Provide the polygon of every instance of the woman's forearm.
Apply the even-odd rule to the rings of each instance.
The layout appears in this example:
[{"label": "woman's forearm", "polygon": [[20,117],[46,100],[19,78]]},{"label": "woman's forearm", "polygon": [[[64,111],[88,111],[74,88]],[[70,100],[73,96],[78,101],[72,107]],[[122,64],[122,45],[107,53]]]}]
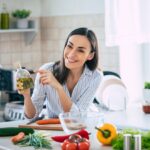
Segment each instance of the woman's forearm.
[{"label": "woman's forearm", "polygon": [[62,86],[57,80],[54,76],[52,72],[51,71],[43,70],[39,70],[38,72],[40,73],[41,77],[40,76],[40,81],[43,85],[48,84],[57,90],[57,92],[59,96],[61,105],[64,111],[66,112],[70,111],[71,105],[72,107],[72,102],[71,100],[67,95],[64,90]]},{"label": "woman's forearm", "polygon": [[70,98],[68,97],[63,88],[62,85],[58,85],[60,86],[57,86],[56,90],[57,90],[60,100],[61,105],[64,111],[65,112],[66,112],[70,111],[72,104],[72,102]]},{"label": "woman's forearm", "polygon": [[33,104],[30,96],[26,97],[28,96],[24,96],[24,111],[26,115],[29,119],[34,117],[36,113],[36,112],[35,108]]}]

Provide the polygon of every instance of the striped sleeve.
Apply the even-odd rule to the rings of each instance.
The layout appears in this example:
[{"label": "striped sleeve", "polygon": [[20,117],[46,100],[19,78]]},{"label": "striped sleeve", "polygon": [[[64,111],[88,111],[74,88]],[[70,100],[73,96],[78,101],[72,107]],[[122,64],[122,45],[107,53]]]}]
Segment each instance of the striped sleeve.
[{"label": "striped sleeve", "polygon": [[[41,112],[43,108],[44,103],[46,96],[45,89],[46,87],[40,83],[40,76],[41,75],[37,74],[34,85],[34,88],[33,93],[31,98],[32,100],[32,102],[36,110],[36,114],[35,114],[34,118],[38,116]],[[45,64],[39,68],[42,69],[51,70],[52,68],[53,63],[49,63]]]}]

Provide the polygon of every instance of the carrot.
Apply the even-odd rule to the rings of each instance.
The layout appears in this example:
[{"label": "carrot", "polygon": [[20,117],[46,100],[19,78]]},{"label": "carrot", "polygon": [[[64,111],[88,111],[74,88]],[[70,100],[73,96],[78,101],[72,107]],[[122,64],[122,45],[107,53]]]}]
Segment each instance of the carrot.
[{"label": "carrot", "polygon": [[60,120],[57,118],[51,118],[49,119],[39,120],[35,122],[40,125],[49,124],[60,124]]},{"label": "carrot", "polygon": [[21,132],[11,138],[11,140],[13,143],[17,143],[21,141],[25,136],[25,133],[23,132]]}]

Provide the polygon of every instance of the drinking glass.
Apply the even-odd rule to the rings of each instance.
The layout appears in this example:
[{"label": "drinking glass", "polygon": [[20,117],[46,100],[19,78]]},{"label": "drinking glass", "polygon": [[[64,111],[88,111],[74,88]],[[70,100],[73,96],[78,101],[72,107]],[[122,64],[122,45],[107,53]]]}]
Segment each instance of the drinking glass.
[{"label": "drinking glass", "polygon": [[95,129],[96,125],[98,127],[104,123],[104,117],[102,113],[94,111],[87,112],[83,111],[78,111],[80,112],[68,112],[59,114],[60,121],[63,128],[66,134],[70,134],[75,133],[82,129],[86,129],[90,134],[91,139],[96,138],[96,134],[97,130]]}]

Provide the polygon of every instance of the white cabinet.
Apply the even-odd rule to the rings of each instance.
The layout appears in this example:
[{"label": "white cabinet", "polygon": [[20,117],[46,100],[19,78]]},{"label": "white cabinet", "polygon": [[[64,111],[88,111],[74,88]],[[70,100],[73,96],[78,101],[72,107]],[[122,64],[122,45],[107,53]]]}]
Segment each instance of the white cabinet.
[{"label": "white cabinet", "polygon": [[13,26],[9,29],[2,29],[4,30],[0,29],[0,34],[3,33],[18,33],[16,32],[21,33],[23,33],[25,37],[25,40],[26,44],[31,44],[36,35],[38,31],[38,25],[36,21],[34,20],[30,20],[29,23],[29,28],[25,29],[18,29],[14,26],[13,28]]}]

